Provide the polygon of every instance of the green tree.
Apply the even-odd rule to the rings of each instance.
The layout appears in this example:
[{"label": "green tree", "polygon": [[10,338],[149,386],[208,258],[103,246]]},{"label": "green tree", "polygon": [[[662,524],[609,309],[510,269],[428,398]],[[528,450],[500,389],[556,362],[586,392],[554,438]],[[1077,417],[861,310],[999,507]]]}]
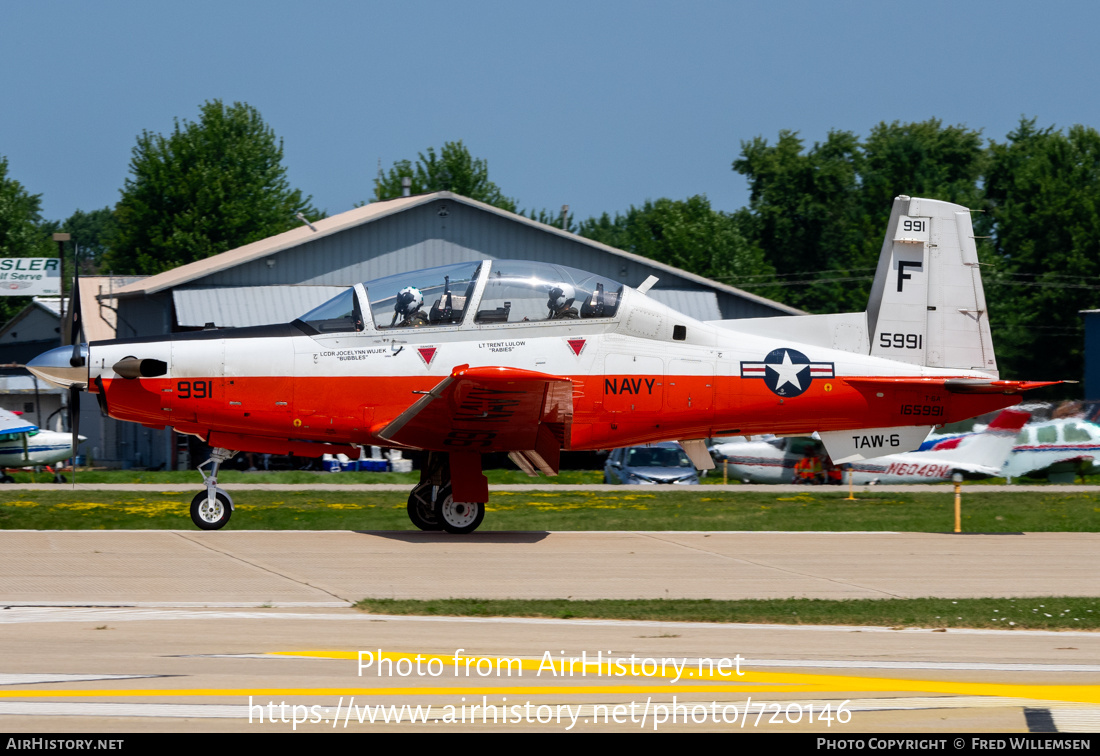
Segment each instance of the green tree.
[{"label": "green tree", "polygon": [[79,255],[81,275],[93,275],[98,274],[109,246],[109,242],[117,232],[117,224],[113,210],[109,206],[101,209],[88,212],[77,210],[65,221],[45,221],[42,226],[43,232],[48,235],[57,232],[65,232],[71,234],[71,242],[65,245],[65,270],[67,278],[72,272],[75,258]]},{"label": "green tree", "polygon": [[[862,308],[865,301],[854,307],[859,298],[849,280],[851,267],[862,268],[863,230],[858,190],[863,154],[857,137],[850,132],[832,131],[826,141],[803,153],[803,142],[794,132],[782,131],[774,146],[761,137],[742,143],[742,154],[732,167],[749,178],[750,192],[749,217],[744,227],[750,241],[761,249],[784,284],[782,298],[786,303],[814,312],[842,311]],[[813,279],[821,279],[816,285],[806,284]]]},{"label": "green tree", "polygon": [[1023,120],[1003,144],[992,144],[985,189],[994,236],[993,252],[985,258],[996,266],[985,270],[985,280],[999,366],[1004,377],[1034,379],[1080,379],[1083,374],[1083,332],[1079,310],[1100,308],[1100,158],[1100,134],[1094,128],[1076,125],[1066,132],[1036,128],[1035,120]]},{"label": "green tree", "polygon": [[896,122],[891,124],[881,123],[874,127],[865,141],[860,193],[864,208],[881,237],[888,220],[893,198],[901,194],[944,200],[975,209],[981,208],[983,195],[980,183],[988,158],[980,131],[960,126],[944,126],[937,118],[922,122],[903,124]]},{"label": "green tree", "polygon": [[584,237],[704,276],[737,284],[742,281],[749,281],[758,286],[771,279],[773,269],[763,258],[761,251],[747,242],[740,230],[739,217],[713,210],[705,196],[697,195],[681,201],[664,198],[647,202],[641,207],[632,207],[624,214],[617,214],[613,220],[606,212],[599,218],[592,218],[582,223],[578,232]]},{"label": "green tree", "polygon": [[449,191],[512,212],[516,211],[516,201],[504,196],[498,186],[489,179],[487,161],[472,156],[461,140],[457,142],[445,142],[438,155],[433,147],[428,148],[426,154],[421,152],[415,164],[408,160],[398,160],[388,172],[380,171],[375,181],[374,202],[402,197],[403,193],[402,178],[411,177],[411,194],[420,194],[441,191]]},{"label": "green tree", "polygon": [[803,152],[803,141],[793,132],[783,131],[773,146],[761,137],[742,143],[742,154],[732,167],[748,178],[750,186],[749,220],[743,226],[750,241],[762,249],[784,284],[780,297],[787,303],[815,312],[857,311],[864,309],[894,196],[901,194],[936,198],[976,207],[981,204],[980,178],[985,161],[980,132],[961,126],[944,126],[937,118],[917,123],[879,123],[864,142],[850,132],[832,131],[826,140]]},{"label": "green tree", "polygon": [[54,252],[47,234],[42,230],[41,205],[41,195],[32,195],[16,180],[8,176],[9,161],[0,155],[0,256],[7,257],[48,256]]},{"label": "green tree", "polygon": [[120,201],[116,207],[117,232],[111,235],[104,263],[114,273],[151,274],[217,254],[301,225],[295,216],[300,212],[313,220],[320,215],[299,190],[290,188],[283,162],[283,145],[255,108],[239,102],[227,107],[219,99],[201,105],[199,122],[176,121],[172,133],[166,136],[145,131],[138,139]]},{"label": "green tree", "polygon": [[571,211],[567,212],[563,223],[562,215],[560,211],[556,213],[545,208],[537,210],[532,209],[526,210],[521,210],[517,213],[540,223],[573,233],[578,233],[579,228],[574,221],[574,215]]},{"label": "green tree", "polygon": [[73,243],[78,246],[82,273],[97,273],[109,248],[109,240],[119,231],[114,212],[110,207],[104,208],[88,212],[77,210],[61,225],[61,229],[71,234]]},{"label": "green tree", "polygon": [[[41,195],[31,195],[22,184],[8,175],[9,164],[7,159],[0,155],[0,257],[50,257],[56,255],[56,247],[42,226],[41,209]],[[0,301],[0,323],[5,323],[31,300],[27,297],[1,296]]]}]

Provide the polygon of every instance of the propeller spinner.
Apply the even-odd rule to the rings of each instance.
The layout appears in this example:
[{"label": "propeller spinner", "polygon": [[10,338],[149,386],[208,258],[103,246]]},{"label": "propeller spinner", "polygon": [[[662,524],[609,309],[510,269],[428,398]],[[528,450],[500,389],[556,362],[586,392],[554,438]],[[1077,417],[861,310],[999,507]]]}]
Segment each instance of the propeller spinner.
[{"label": "propeller spinner", "polygon": [[[79,274],[78,269],[74,277],[70,307],[71,319],[70,323],[71,347],[63,346],[48,351],[31,360],[26,366],[30,372],[48,382],[69,389],[68,415],[72,436],[72,450],[75,457],[80,440],[79,433],[79,399],[81,390],[87,389],[89,378],[87,363],[88,347],[82,342],[83,332],[80,301]],[[76,467],[74,458],[73,470],[74,484],[76,476]]]}]

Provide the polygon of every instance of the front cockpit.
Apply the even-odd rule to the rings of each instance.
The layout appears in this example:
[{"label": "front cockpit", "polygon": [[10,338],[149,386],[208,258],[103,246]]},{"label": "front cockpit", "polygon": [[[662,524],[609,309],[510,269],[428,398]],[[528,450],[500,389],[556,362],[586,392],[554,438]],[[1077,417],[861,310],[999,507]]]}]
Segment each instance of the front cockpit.
[{"label": "front cockpit", "polygon": [[465,324],[484,326],[502,324],[615,318],[625,288],[618,282],[583,271],[551,263],[507,260],[460,263],[393,275],[356,285],[299,318],[295,323],[319,334],[417,327],[459,326]]}]

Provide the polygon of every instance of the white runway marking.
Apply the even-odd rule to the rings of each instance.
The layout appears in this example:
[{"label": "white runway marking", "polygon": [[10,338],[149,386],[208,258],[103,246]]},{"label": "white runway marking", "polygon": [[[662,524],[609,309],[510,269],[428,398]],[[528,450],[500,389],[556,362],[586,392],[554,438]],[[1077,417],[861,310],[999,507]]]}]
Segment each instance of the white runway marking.
[{"label": "white runway marking", "polygon": [[91,602],[66,601],[46,602],[41,601],[27,602],[10,601],[0,604],[0,609],[19,608],[46,608],[51,609],[64,607],[73,608],[125,608],[215,608],[222,609],[245,608],[265,608],[288,609],[323,608],[332,609],[353,607],[353,603],[345,601],[289,602],[252,601],[248,602],[188,602],[184,601],[162,602]]},{"label": "white runway marking", "polygon": [[679,622],[628,620],[569,619],[513,617],[467,617],[370,614],[353,612],[335,614],[276,611],[204,611],[187,608],[70,607],[16,606],[8,604],[0,612],[0,625],[48,622],[187,620],[251,619],[270,620],[401,622],[542,625],[577,627],[583,626],[632,627],[653,629],[732,630],[738,629],[801,632],[856,632],[898,634],[931,632],[968,635],[1012,637],[1034,637],[1039,636],[1096,638],[1098,633],[1089,631],[1061,631],[953,628],[947,630],[926,628],[899,628],[870,626]]},{"label": "white runway marking", "polygon": [[[263,710],[266,720],[267,709],[260,705],[188,704],[12,701],[0,703],[0,716],[47,716],[194,718],[234,719],[248,721],[250,707],[254,716],[257,707]],[[1038,702],[1028,699],[970,696],[946,697],[853,698],[845,703],[845,708],[852,712],[952,709],[984,709],[1034,706]],[[1100,722],[1100,709],[1081,705],[1055,703],[1047,705],[1058,732],[1095,732]],[[774,701],[782,706],[784,711],[805,711],[811,706],[818,712],[827,705],[836,706],[839,699],[816,699],[798,700],[782,699]],[[310,703],[304,703],[311,715],[316,711],[326,724],[337,718],[337,726],[343,729],[343,715],[349,713],[328,705],[318,705],[315,711]],[[593,704],[570,704],[570,709],[586,719],[596,718],[597,711]],[[443,705],[423,703],[423,707],[440,711],[440,715],[429,715],[425,722],[436,722],[442,719]],[[677,696],[678,702],[688,705],[704,701],[700,698]],[[291,722],[264,722],[266,726],[285,726]],[[613,709],[617,703],[600,704],[602,711]],[[653,703],[669,703],[672,697],[663,697]],[[764,721],[774,713],[769,704]],[[751,721],[756,712],[755,705],[749,716]],[[351,726],[361,725],[354,719],[350,719]]]},{"label": "white runway marking", "polygon": [[204,718],[248,719],[248,705],[183,704],[122,703],[14,701],[10,702],[0,702],[0,715],[45,716],[131,717]]},{"label": "white runway marking", "polygon": [[20,685],[54,683],[64,683],[88,681],[134,679],[161,677],[165,675],[119,674],[72,674],[50,673],[0,673],[0,685]]},{"label": "white runway marking", "polygon": [[1050,707],[1050,711],[1053,721],[1058,732],[1088,732],[1093,733],[1100,732],[1100,709],[1075,709]]}]

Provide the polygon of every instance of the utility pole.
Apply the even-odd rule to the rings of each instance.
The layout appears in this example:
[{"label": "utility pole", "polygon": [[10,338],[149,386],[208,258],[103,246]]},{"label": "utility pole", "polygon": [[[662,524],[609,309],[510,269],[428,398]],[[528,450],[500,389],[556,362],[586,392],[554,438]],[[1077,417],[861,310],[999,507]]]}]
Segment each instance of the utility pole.
[{"label": "utility pole", "polygon": [[[59,294],[60,310],[61,338],[62,345],[66,344],[65,333],[65,310],[64,287],[65,282],[64,253],[64,243],[71,240],[71,236],[69,233],[54,233],[52,236],[53,241],[57,242],[58,246],[60,266],[60,277]],[[71,333],[69,340],[71,343]]]}]

